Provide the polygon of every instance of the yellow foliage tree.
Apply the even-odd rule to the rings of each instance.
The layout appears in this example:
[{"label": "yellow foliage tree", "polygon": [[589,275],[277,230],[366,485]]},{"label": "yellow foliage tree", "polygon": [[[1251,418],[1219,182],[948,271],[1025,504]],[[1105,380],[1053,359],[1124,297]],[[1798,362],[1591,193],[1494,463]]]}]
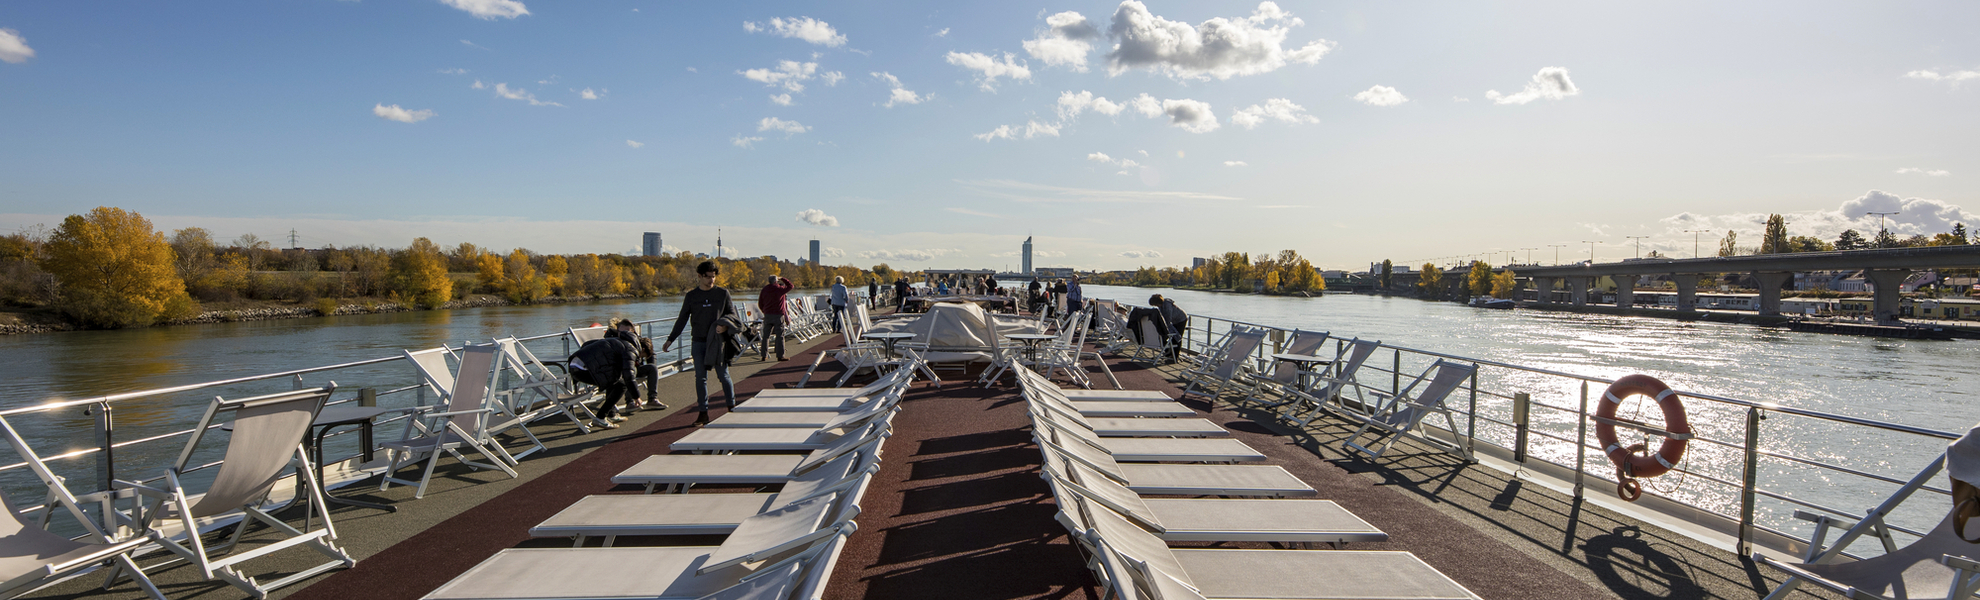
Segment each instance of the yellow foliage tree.
[{"label": "yellow foliage tree", "polygon": [[503,258],[492,253],[485,252],[474,258],[479,285],[486,289],[493,290],[499,290],[504,279],[505,264]]},{"label": "yellow foliage tree", "polygon": [[644,262],[635,266],[631,271],[631,291],[634,295],[642,297],[650,296],[655,294],[658,286],[656,269],[651,265]]},{"label": "yellow foliage tree", "polygon": [[1515,275],[1511,269],[1505,269],[1493,277],[1491,295],[1496,298],[1507,299],[1512,299],[1516,285]]},{"label": "yellow foliage tree", "polygon": [[566,295],[567,277],[569,270],[569,264],[563,256],[553,255],[545,258],[543,270],[545,285],[551,293],[558,295]]},{"label": "yellow foliage tree", "polygon": [[149,325],[158,320],[191,316],[196,310],[177,272],[174,253],[162,234],[154,230],[150,222],[137,213],[111,207],[98,207],[86,215],[69,215],[44,244],[41,268],[55,277],[60,286],[60,306],[69,316],[90,327],[118,328]]},{"label": "yellow foliage tree", "polygon": [[522,304],[531,303],[544,297],[548,292],[547,284],[534,267],[526,251],[522,249],[516,249],[506,258],[501,289],[504,296],[512,302]]},{"label": "yellow foliage tree", "polygon": [[410,246],[392,257],[391,274],[394,289],[404,301],[431,308],[438,307],[452,299],[454,285],[447,272],[447,258],[440,248],[427,238],[421,237],[415,239]]},{"label": "yellow foliage tree", "polygon": [[1467,283],[1472,295],[1476,296],[1489,295],[1492,290],[1493,273],[1490,267],[1482,261],[1473,261],[1468,277]]},{"label": "yellow foliage tree", "polygon": [[753,289],[754,275],[747,263],[740,261],[729,263],[722,271],[719,285],[734,290]]},{"label": "yellow foliage tree", "polygon": [[1427,295],[1437,296],[1442,282],[1443,271],[1433,264],[1427,263],[1421,267],[1418,285],[1421,291]]}]

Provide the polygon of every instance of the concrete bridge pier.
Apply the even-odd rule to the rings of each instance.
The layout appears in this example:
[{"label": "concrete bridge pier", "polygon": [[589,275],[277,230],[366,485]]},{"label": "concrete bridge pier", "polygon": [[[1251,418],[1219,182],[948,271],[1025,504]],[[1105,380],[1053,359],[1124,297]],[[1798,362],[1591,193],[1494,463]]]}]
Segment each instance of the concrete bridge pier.
[{"label": "concrete bridge pier", "polygon": [[1696,274],[1672,274],[1671,279],[1677,286],[1677,311],[1695,311],[1696,285],[1700,276]]},{"label": "concrete bridge pier", "polygon": [[1588,299],[1588,293],[1594,278],[1590,277],[1566,277],[1569,288],[1573,306],[1578,307],[1582,307],[1586,306]]},{"label": "concrete bridge pier", "polygon": [[1615,305],[1619,308],[1633,308],[1634,304],[1633,294],[1636,277],[1632,276],[1615,275],[1610,277],[1616,286],[1616,296]]},{"label": "concrete bridge pier", "polygon": [[1866,270],[1866,277],[1873,286],[1873,313],[1878,324],[1891,325],[1898,324],[1899,298],[1901,284],[1909,274],[1909,269],[1893,269],[1889,270]]},{"label": "concrete bridge pier", "polygon": [[1775,316],[1780,314],[1781,287],[1792,277],[1792,273],[1784,272],[1752,272],[1751,275],[1755,280],[1759,295],[1758,314],[1762,316]]},{"label": "concrete bridge pier", "polygon": [[1553,304],[1553,298],[1552,293],[1556,287],[1557,283],[1557,279],[1552,277],[1532,277],[1537,294],[1537,303],[1545,305],[1549,305]]}]

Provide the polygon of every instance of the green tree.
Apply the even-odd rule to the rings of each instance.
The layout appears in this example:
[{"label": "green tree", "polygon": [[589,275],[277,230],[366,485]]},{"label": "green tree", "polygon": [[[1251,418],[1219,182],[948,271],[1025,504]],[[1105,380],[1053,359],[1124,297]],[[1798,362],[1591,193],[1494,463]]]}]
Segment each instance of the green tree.
[{"label": "green tree", "polygon": [[1790,245],[1784,218],[1778,214],[1771,214],[1766,222],[1765,231],[1760,250],[1760,254],[1773,254],[1790,252]]},{"label": "green tree", "polygon": [[86,215],[69,215],[44,244],[41,268],[53,275],[59,284],[61,307],[66,314],[89,327],[117,328],[150,325],[158,320],[190,316],[196,310],[175,270],[174,253],[162,234],[154,230],[150,222],[137,213],[111,207],[98,207]]},{"label": "green tree", "polygon": [[1956,238],[1959,245],[1966,245],[1971,243],[1967,228],[1964,223],[1955,223],[1950,234]]},{"label": "green tree", "polygon": [[1737,242],[1737,236],[1736,231],[1729,230],[1724,239],[1722,239],[1717,256],[1724,257],[1731,257],[1738,255]]},{"label": "green tree", "polygon": [[447,270],[447,258],[438,246],[425,237],[415,238],[410,246],[392,257],[390,276],[393,288],[404,301],[430,308],[438,307],[452,299],[454,287]]},{"label": "green tree", "polygon": [[1482,296],[1490,294],[1492,290],[1492,282],[1493,274],[1491,269],[1484,261],[1473,261],[1468,276],[1467,284],[1473,296]]},{"label": "green tree", "polygon": [[1864,238],[1852,228],[1841,233],[1833,246],[1835,250],[1843,251],[1863,249],[1868,246]]},{"label": "green tree", "polygon": [[1443,271],[1431,263],[1425,263],[1420,269],[1418,286],[1425,295],[1431,297],[1439,297],[1441,288]]},{"label": "green tree", "polygon": [[1903,247],[1905,245],[1903,241],[1898,238],[1887,229],[1881,229],[1873,239],[1870,245],[1874,248],[1883,249]]},{"label": "green tree", "polygon": [[1239,252],[1225,252],[1222,258],[1221,280],[1222,288],[1236,290],[1246,284],[1251,277],[1250,261],[1247,254]]},{"label": "green tree", "polygon": [[1386,259],[1381,262],[1380,277],[1380,287],[1384,289],[1389,289],[1392,285],[1392,280],[1393,266],[1391,260]]},{"label": "green tree", "polygon": [[1836,249],[1833,245],[1819,238],[1811,236],[1793,236],[1788,242],[1789,252],[1816,252],[1831,251]]}]

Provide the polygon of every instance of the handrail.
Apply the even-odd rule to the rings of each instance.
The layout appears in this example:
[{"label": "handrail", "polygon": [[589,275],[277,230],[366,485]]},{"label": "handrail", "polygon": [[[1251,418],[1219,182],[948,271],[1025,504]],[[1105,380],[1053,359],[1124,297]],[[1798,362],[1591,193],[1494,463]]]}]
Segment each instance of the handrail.
[{"label": "handrail", "polygon": [[[1902,485],[1905,480],[1777,450],[1762,450],[1760,420],[1770,414],[1890,432],[1940,442],[1959,439],[1960,433],[1718,395],[1679,391],[1682,396],[1745,415],[1744,440],[1737,441],[1741,426],[1729,420],[1733,440],[1719,440],[1700,433],[1693,438],[1744,456],[1710,468],[1731,475],[1725,478],[1681,467],[1677,471],[1736,493],[1737,515],[1669,496],[1664,499],[1704,512],[1717,514],[1739,524],[1736,545],[1740,554],[1750,553],[1756,536],[1763,533],[1808,541],[1784,529],[1757,522],[1755,499],[1776,500],[1850,518],[1860,518],[1860,513],[1845,511],[1789,496],[1785,491],[1761,486],[1756,475],[1760,460],[1779,461],[1885,484]],[[1526,403],[1576,416],[1572,423],[1545,426],[1566,432],[1562,435],[1551,434],[1536,423],[1519,432],[1517,425],[1481,414],[1478,397],[1522,402],[1509,391],[1481,390],[1475,375],[1470,384],[1474,400],[1468,408],[1461,401],[1447,404],[1452,413],[1463,417],[1462,430],[1448,433],[1461,443],[1493,445],[1525,460],[1546,462],[1586,477],[1612,481],[1614,476],[1600,471],[1610,465],[1585,431],[1597,421],[1589,410],[1551,404],[1534,399]],[[1377,344],[1393,354],[1393,365],[1380,364],[1371,358],[1362,368],[1392,380],[1381,386],[1364,377],[1365,388],[1398,387],[1409,374],[1402,371],[1404,353],[1416,360],[1440,359],[1466,361],[1485,368],[1558,378],[1587,385],[1610,385],[1612,379],[1421,349],[1390,343]],[[1294,329],[1204,315],[1192,315],[1202,323],[1202,336],[1182,335],[1186,349],[1201,350],[1211,347],[1220,332],[1239,325],[1290,334]],[[1569,447],[1557,457],[1576,457],[1570,465],[1527,452],[1528,434],[1541,440],[1551,439]],[[1515,449],[1490,438],[1517,430]],[[1261,344],[1250,358],[1262,361],[1271,353],[1271,344]],[[1576,482],[1573,494],[1578,499],[1584,495],[1583,486]],[[1892,524],[1893,531],[1912,532],[1916,530]],[[1701,500],[1715,496],[1697,492],[1690,496]],[[1574,439],[1574,427],[1584,432],[1581,439]],[[1946,493],[1928,484],[1925,491]],[[1480,427],[1497,431],[1479,432]]]}]

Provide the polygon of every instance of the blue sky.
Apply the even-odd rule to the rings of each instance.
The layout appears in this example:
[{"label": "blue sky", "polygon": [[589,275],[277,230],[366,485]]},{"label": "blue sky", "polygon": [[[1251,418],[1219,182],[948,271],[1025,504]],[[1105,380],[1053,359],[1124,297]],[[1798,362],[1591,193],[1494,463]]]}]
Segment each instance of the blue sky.
[{"label": "blue sky", "polygon": [[18,229],[105,204],[141,211],[164,229],[200,225],[227,239],[245,232],[280,240],[295,228],[305,244],[404,246],[412,237],[550,252],[626,252],[650,229],[675,247],[708,252],[720,226],[726,245],[745,255],[797,256],[817,237],[846,264],[941,267],[1015,267],[1018,242],[1036,235],[1040,264],[1101,268],[1181,265],[1212,252],[1298,250],[1325,267],[1361,268],[1382,258],[1411,261],[1534,247],[1541,263],[1558,243],[1564,259],[1624,257],[1634,234],[1649,248],[1690,255],[1693,229],[1758,231],[1766,213],[1788,213],[1791,231],[1832,237],[1871,210],[1902,210],[1894,230],[1927,233],[1979,218],[1980,128],[1980,4],[1965,2],[1380,3],[1342,2],[766,3],[299,0],[289,2],[0,3],[0,229]]}]

